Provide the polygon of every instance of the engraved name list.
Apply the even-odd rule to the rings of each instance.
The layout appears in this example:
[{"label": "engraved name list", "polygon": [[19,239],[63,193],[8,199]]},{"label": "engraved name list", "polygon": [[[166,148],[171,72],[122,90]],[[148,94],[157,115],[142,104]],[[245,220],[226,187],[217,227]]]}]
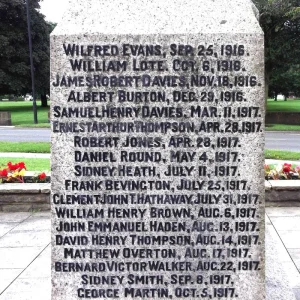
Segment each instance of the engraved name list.
[{"label": "engraved name list", "polygon": [[[217,35],[147,37],[122,39],[116,36],[113,41],[98,40],[94,35],[88,41],[72,39],[56,43],[55,51],[63,58],[52,74],[52,94],[57,94],[51,105],[52,149],[56,156],[52,168],[52,197],[53,231],[52,240],[54,256],[52,266],[56,281],[65,281],[71,299],[91,298],[150,299],[249,299],[241,283],[245,277],[251,278],[255,286],[263,271],[264,216],[262,192],[261,160],[264,107],[257,95],[263,92],[263,76],[254,59],[262,52],[257,36],[249,34],[242,41],[234,35],[223,36],[220,42]],[[71,273],[73,285],[68,285],[65,275]]]}]

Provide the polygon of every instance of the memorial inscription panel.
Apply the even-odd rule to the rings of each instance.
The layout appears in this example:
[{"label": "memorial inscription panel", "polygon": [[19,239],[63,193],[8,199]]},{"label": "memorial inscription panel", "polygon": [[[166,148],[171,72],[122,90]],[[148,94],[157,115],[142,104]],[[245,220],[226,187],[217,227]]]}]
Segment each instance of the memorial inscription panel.
[{"label": "memorial inscription panel", "polygon": [[257,300],[264,299],[264,187],[261,167],[263,163],[263,37],[249,34],[242,36],[233,34],[213,35],[198,34],[185,36],[175,35],[153,36],[58,36],[52,37],[52,57],[60,57],[52,63],[51,91],[52,139],[52,267],[53,299],[109,298],[130,299],[140,298],[151,299],[228,299]]}]

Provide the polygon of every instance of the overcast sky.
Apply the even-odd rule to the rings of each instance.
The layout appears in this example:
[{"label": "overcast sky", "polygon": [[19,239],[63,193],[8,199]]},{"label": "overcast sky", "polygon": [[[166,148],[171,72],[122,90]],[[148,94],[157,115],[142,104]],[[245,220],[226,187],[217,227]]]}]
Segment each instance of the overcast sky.
[{"label": "overcast sky", "polygon": [[68,2],[68,0],[44,0],[40,2],[41,9],[40,12],[44,15],[46,16],[46,20],[49,21],[56,23],[58,23],[60,20],[65,9],[66,9]]}]

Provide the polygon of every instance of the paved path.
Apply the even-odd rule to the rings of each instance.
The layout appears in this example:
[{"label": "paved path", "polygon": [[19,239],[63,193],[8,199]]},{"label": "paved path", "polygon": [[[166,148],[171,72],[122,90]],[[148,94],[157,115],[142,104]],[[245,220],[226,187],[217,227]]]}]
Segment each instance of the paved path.
[{"label": "paved path", "polygon": [[28,128],[0,127],[0,141],[19,142],[50,142],[50,129],[44,128]]},{"label": "paved path", "polygon": [[0,300],[50,300],[51,291],[50,282],[50,231],[51,229],[50,212],[44,213],[0,213]]},{"label": "paved path", "polygon": [[0,151],[0,157],[6,157],[15,158],[13,157],[20,158],[50,158],[50,154],[48,153],[19,153],[15,152],[9,153],[6,152],[2,153]]},{"label": "paved path", "polygon": [[265,148],[267,149],[284,150],[296,152],[300,152],[300,132],[266,132],[266,136],[265,141],[266,141]]},{"label": "paved path", "polygon": [[[0,213],[0,300],[51,300],[50,263],[50,233],[51,227],[50,216],[50,212],[28,213]],[[290,296],[280,298],[276,298],[268,296],[266,300],[288,300],[295,299],[300,300],[300,208],[267,208],[266,225],[268,234],[266,239],[267,249],[273,248],[274,240],[276,247],[276,253],[278,257],[280,269],[279,274],[283,279],[285,288],[289,287]],[[274,274],[274,268],[271,264],[268,252],[266,254],[266,266],[267,264],[266,276],[268,283]],[[279,289],[280,281],[275,285],[273,281],[269,286],[277,293]]]}]

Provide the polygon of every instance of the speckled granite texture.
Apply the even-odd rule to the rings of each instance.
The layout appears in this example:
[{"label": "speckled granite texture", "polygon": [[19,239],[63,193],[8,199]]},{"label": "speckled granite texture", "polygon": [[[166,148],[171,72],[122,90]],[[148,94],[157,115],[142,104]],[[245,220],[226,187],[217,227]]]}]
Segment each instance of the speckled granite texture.
[{"label": "speckled granite texture", "polygon": [[78,0],[72,0],[68,10],[64,16],[62,21],[55,29],[52,35],[64,35],[92,33],[115,34],[165,34],[232,33],[257,33],[261,34],[262,32],[257,21],[257,10],[250,0],[211,0],[203,2],[196,0],[184,0],[164,1],[156,0],[152,1],[142,0],[135,0],[131,1],[123,0],[116,1],[96,0],[95,1],[89,0],[84,1]]},{"label": "speckled granite texture", "polygon": [[[257,12],[251,1],[242,0],[230,1],[208,1],[188,0],[162,1],[126,0],[95,1],[72,1],[69,10],[51,35],[51,46],[52,196],[52,300],[87,298],[143,299],[190,299],[205,298],[210,299],[227,298],[247,300],[265,300],[264,245],[264,181],[262,168],[264,161],[264,61],[263,34],[256,18]],[[91,152],[97,156],[96,162],[89,161]],[[155,272],[153,264],[161,266]]]}]

